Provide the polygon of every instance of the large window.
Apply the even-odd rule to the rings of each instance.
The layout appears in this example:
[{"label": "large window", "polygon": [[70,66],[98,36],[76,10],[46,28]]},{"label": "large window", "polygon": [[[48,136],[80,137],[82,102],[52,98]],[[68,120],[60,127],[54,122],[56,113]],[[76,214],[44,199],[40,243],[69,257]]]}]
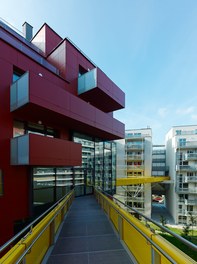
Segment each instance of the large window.
[{"label": "large window", "polygon": [[57,131],[56,131],[52,128],[42,125],[44,124],[38,123],[26,122],[18,121],[14,121],[13,130],[13,137],[21,136],[22,135],[31,133],[45,136],[52,137],[57,137]]},{"label": "large window", "polygon": [[60,168],[56,167],[37,167],[33,168],[33,202],[34,206],[39,206],[48,204],[53,203],[58,200],[69,192],[69,191],[73,186],[73,170],[72,168],[64,167]]},{"label": "large window", "polygon": [[92,191],[92,186],[100,188],[110,193],[115,193],[116,167],[116,147],[114,142],[104,142],[98,139],[94,138],[75,132],[73,138],[74,142],[81,143],[82,145],[82,169],[79,176],[75,167],[75,182],[79,178],[81,178],[81,183],[80,181],[76,182],[78,186],[82,190],[84,184],[84,191],[87,193]]}]

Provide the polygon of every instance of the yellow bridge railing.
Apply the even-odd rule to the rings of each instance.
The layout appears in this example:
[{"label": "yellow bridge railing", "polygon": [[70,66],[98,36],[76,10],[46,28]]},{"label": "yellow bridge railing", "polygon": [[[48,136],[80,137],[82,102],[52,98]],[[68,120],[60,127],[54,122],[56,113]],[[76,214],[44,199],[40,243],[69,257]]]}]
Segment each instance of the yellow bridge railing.
[{"label": "yellow bridge railing", "polygon": [[[139,220],[124,210],[117,204],[113,201],[113,197],[109,198],[98,190],[95,190],[95,194],[98,201],[101,206],[108,216],[109,219],[113,224],[121,239],[129,250],[135,261],[140,264],[167,264],[171,263],[182,264],[191,264],[196,262],[176,247],[174,246],[158,234],[148,228]],[[196,246],[192,244],[194,246],[194,250],[197,250]]]},{"label": "yellow bridge railing", "polygon": [[[54,244],[55,237],[67,211],[68,211],[74,197],[74,189],[60,202],[52,210],[34,227],[30,228],[30,231],[15,245],[0,259],[0,264],[14,264],[19,263],[34,264],[41,263],[50,246]],[[13,237],[5,246],[0,247],[0,252],[2,252],[15,241]]]}]

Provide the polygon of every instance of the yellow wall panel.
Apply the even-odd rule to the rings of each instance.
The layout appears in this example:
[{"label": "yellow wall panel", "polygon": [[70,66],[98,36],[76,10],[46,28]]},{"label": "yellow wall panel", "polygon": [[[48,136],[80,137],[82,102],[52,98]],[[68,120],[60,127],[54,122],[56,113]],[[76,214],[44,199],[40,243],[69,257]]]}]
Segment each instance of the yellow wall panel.
[{"label": "yellow wall panel", "polygon": [[56,233],[60,225],[62,220],[61,219],[61,213],[60,213],[56,216],[55,221],[55,233]]},{"label": "yellow wall panel", "polygon": [[110,207],[110,218],[113,223],[115,228],[116,228],[117,231],[118,229],[118,214],[116,210],[112,207]]},{"label": "yellow wall panel", "polygon": [[123,220],[123,235],[124,241],[129,249],[135,257],[139,263],[148,264],[152,263],[151,262],[151,247],[145,238],[133,227],[125,220]]},{"label": "yellow wall panel", "polygon": [[50,245],[50,229],[49,226],[36,242],[33,247],[32,246],[30,253],[32,254],[27,254],[26,257],[26,263],[29,264],[33,264],[31,263],[37,264],[41,263],[41,262],[45,255]]}]

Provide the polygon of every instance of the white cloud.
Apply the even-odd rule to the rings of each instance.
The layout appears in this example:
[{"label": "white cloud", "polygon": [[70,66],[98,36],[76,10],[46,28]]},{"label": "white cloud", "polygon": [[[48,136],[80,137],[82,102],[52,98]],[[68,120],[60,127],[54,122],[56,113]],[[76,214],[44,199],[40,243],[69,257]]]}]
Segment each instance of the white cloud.
[{"label": "white cloud", "polygon": [[163,108],[159,108],[158,111],[158,115],[163,118],[165,118],[166,117],[168,113],[168,109],[164,107]]},{"label": "white cloud", "polygon": [[193,121],[197,121],[197,114],[193,114],[192,113],[191,118]]},{"label": "white cloud", "polygon": [[182,115],[186,115],[194,113],[195,109],[195,107],[193,106],[189,106],[191,107],[182,108],[178,108],[176,111],[176,113]]}]

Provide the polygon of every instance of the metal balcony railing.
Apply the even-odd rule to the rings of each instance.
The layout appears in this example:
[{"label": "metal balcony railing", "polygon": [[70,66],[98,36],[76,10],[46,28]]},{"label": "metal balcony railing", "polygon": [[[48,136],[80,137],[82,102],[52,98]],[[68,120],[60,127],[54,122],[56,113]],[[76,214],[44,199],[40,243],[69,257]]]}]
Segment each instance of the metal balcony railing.
[{"label": "metal balcony railing", "polygon": [[[2,246],[0,248],[0,253],[1,255],[12,246],[13,246],[0,260],[0,264],[19,263],[41,263],[49,247],[53,244],[55,240],[55,236],[62,221],[71,204],[74,197],[74,190],[66,195],[26,227]],[[39,249],[42,248],[42,250]]]},{"label": "metal balcony railing", "polygon": [[184,188],[176,187],[176,192],[181,193],[192,193],[197,194],[197,188]]},{"label": "metal balcony railing", "polygon": [[144,170],[144,165],[128,165],[127,168],[127,170],[135,170],[133,171],[140,170]]},{"label": "metal balcony railing", "polygon": [[197,148],[197,141],[187,141],[185,142],[181,142],[177,144],[177,148],[183,149],[190,148]]},{"label": "metal balcony railing", "polygon": [[[137,263],[149,264],[150,263],[158,264],[165,263],[188,263],[194,263],[194,261],[177,248],[176,248],[171,244],[161,238],[150,225],[151,224],[155,225],[165,232],[175,237],[180,241],[192,249],[192,250],[197,251],[197,246],[180,236],[171,231],[167,228],[159,224],[153,220],[147,217],[141,213],[137,210],[128,206],[124,203],[108,194],[100,190],[96,190],[95,193],[97,199],[100,204],[117,231],[121,240],[125,243],[127,247],[136,260]],[[135,214],[139,217],[143,218],[145,222],[145,225],[134,217]],[[134,215],[132,215],[124,210],[120,207],[122,204],[123,208],[127,207],[129,211],[133,212]],[[140,250],[138,249],[140,244]]]},{"label": "metal balcony railing", "polygon": [[[167,233],[175,237],[180,241],[195,251],[197,251],[197,246],[185,239],[174,233],[165,227],[152,220],[141,213],[137,210],[126,205],[103,191],[95,189],[95,195],[99,203],[108,216],[108,219],[111,221],[119,235],[119,237],[124,243],[136,261],[136,263],[145,264],[154,263],[152,264],[171,263],[184,263],[191,264],[195,262],[192,259],[177,248],[165,240],[150,227],[150,223],[155,225]],[[14,246],[0,259],[0,263],[4,264],[13,263],[41,263],[51,245],[55,243],[55,236],[57,233],[60,225],[64,218],[64,216],[71,204],[73,197],[73,190],[68,195],[58,202],[37,219],[29,225],[13,238],[0,248],[1,256],[11,245]],[[124,210],[120,206],[120,204],[127,208],[132,214]],[[138,220],[134,215],[144,219],[144,223]],[[24,237],[15,245],[13,245],[20,237]]]},{"label": "metal balcony railing", "polygon": [[144,160],[144,156],[142,155],[127,155],[125,158],[128,160]]},{"label": "metal balcony railing", "polygon": [[197,171],[197,167],[196,166],[184,165],[177,165],[176,167],[176,171],[189,171],[193,172],[194,170],[194,172]]}]

